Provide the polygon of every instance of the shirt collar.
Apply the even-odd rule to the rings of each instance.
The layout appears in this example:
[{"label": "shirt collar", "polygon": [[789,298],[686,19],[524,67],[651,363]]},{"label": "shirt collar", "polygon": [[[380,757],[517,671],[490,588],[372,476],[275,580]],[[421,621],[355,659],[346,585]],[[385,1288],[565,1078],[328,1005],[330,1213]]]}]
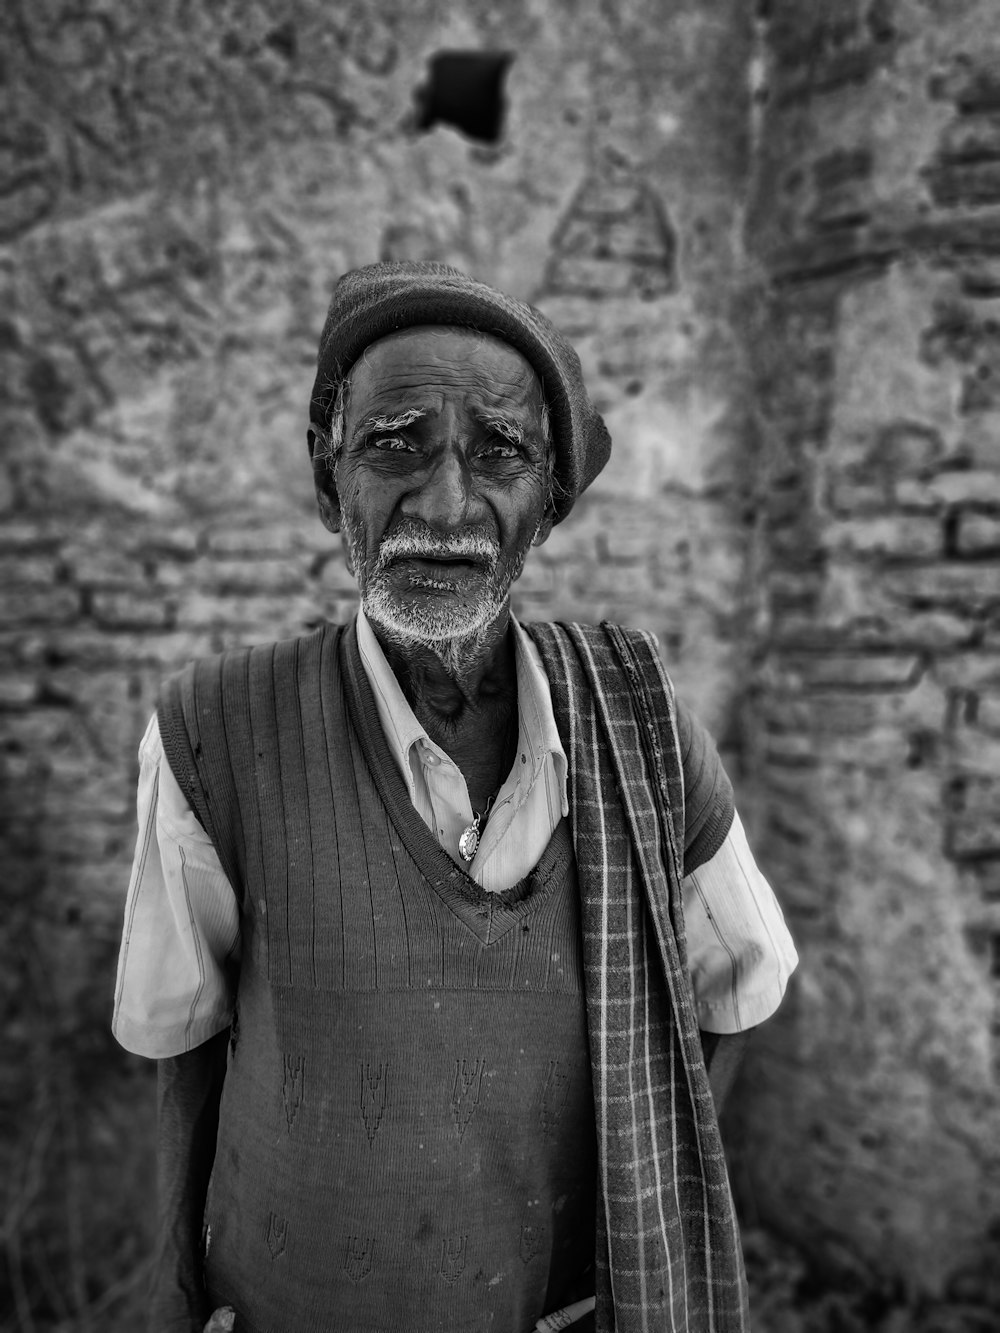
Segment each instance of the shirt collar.
[{"label": "shirt collar", "polygon": [[[567,761],[557,730],[548,681],[536,648],[512,614],[510,624],[514,635],[519,719],[519,746],[527,753],[531,772],[535,775],[547,756],[551,755],[559,778],[563,815],[568,814],[567,779]],[[423,745],[437,750],[410,707],[363,610],[359,607],[357,615],[357,641],[363,667],[372,689],[380,721],[389,746],[413,798],[414,794],[410,755],[414,745]]]},{"label": "shirt collar", "polygon": [[414,799],[413,778],[408,757],[414,745],[431,743],[409,705],[362,608],[359,607],[357,615],[357,642],[361,661],[373,693],[380,722],[389,747],[409,789],[411,800]]}]

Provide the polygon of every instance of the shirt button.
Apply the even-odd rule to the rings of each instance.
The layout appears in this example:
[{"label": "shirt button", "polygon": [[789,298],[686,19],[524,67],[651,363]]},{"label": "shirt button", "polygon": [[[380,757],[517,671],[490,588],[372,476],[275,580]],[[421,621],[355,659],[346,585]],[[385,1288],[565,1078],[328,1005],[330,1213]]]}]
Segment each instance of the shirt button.
[{"label": "shirt button", "polygon": [[424,762],[431,767],[435,767],[440,764],[440,760],[438,756],[432,752],[425,750],[424,753]]}]

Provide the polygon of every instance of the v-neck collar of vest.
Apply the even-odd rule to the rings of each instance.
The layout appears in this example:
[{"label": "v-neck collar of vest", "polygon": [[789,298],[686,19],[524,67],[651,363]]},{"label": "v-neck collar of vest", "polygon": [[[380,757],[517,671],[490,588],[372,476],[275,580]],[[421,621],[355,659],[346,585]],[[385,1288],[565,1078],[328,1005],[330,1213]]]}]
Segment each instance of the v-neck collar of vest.
[{"label": "v-neck collar of vest", "polygon": [[[445,905],[484,945],[494,944],[518,924],[522,924],[564,880],[573,856],[572,840],[567,819],[561,820],[534,870],[507,890],[488,893],[443,850],[413,805],[381,727],[375,700],[358,651],[355,621],[344,627],[327,626],[327,634],[338,632],[338,661],[349,721],[357,733],[361,755],[367,765],[388,814],[405,847],[427,881]],[[324,673],[324,689],[334,686],[334,672]]]}]

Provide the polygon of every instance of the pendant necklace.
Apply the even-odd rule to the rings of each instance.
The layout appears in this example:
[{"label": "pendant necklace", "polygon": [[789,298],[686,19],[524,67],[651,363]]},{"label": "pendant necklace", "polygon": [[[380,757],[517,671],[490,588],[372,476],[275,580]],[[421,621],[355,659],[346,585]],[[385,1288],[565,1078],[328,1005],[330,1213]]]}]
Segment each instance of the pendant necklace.
[{"label": "pendant necklace", "polygon": [[[459,852],[465,862],[469,863],[474,859],[480,843],[481,829],[487,820],[499,793],[499,787],[488,800],[481,814],[473,811],[473,821],[464,830],[460,836],[458,846]],[[505,757],[509,754],[512,737],[514,719],[517,715],[516,706],[507,722],[504,741]],[[513,756],[511,756],[510,763],[506,765],[507,772],[513,765]]]},{"label": "pendant necklace", "polygon": [[498,793],[494,793],[487,802],[482,813],[474,813],[474,818],[471,824],[466,827],[459,838],[459,851],[464,861],[468,863],[473,860],[478,848],[480,840],[480,825],[487,819]]}]

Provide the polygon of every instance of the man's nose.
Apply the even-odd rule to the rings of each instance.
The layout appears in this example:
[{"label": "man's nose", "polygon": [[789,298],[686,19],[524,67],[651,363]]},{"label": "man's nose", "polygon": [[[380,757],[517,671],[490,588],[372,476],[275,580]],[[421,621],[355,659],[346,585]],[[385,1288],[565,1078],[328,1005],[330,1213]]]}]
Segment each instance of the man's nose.
[{"label": "man's nose", "polygon": [[460,530],[474,520],[476,504],[471,474],[463,452],[459,447],[443,450],[423,483],[405,498],[402,508],[407,515],[420,519],[436,531],[444,533]]}]

